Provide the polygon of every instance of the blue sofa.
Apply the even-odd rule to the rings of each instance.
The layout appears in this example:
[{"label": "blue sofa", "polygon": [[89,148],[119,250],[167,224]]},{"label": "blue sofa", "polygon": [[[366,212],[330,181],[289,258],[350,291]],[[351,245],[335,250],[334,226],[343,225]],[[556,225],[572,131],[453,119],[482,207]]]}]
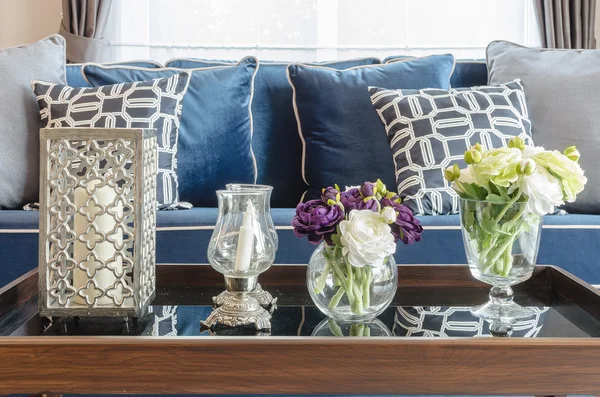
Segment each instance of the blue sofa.
[{"label": "blue sofa", "polygon": [[[295,238],[290,225],[295,210],[291,206],[300,200],[304,186],[300,176],[300,164],[296,163],[301,155],[302,145],[296,132],[284,137],[267,135],[285,133],[267,128],[255,129],[253,140],[253,150],[257,154],[258,182],[274,185],[273,216],[281,244],[275,262],[279,264],[306,264],[314,248],[305,241]],[[600,269],[595,268],[595,260],[600,253],[600,215],[588,215],[571,214],[545,217],[538,263],[558,265],[590,283],[600,284]],[[206,249],[217,215],[217,208],[194,208],[189,210],[169,211],[159,211],[157,218],[157,263],[162,264],[207,263]],[[1,260],[0,287],[8,283],[37,266],[38,240],[38,213],[33,211],[6,211],[0,211],[0,256]],[[400,245],[395,260],[400,264],[465,264],[466,260],[457,215],[419,217],[425,229],[421,243],[408,246]],[[273,89],[272,82],[266,80],[260,69],[255,84],[265,84],[261,95],[256,94],[253,108],[271,106],[271,115],[288,119],[279,122],[289,125],[296,125],[290,103],[281,103]],[[457,62],[451,82],[454,87],[485,85],[487,81],[486,63],[482,61],[463,60]],[[68,83],[73,86],[84,86],[88,83],[82,78],[82,65],[67,65]],[[282,170],[291,170],[289,177],[282,177]],[[282,147],[291,154],[282,156]],[[255,120],[255,126],[265,121]],[[254,89],[258,91],[262,88],[258,86]]]}]

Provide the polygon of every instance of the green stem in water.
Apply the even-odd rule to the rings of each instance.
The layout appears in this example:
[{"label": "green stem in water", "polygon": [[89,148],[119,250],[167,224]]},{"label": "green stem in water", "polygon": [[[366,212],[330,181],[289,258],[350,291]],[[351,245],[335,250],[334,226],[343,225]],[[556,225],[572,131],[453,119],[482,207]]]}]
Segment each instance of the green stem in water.
[{"label": "green stem in water", "polygon": [[495,222],[498,223],[506,213],[517,201],[521,196],[521,192],[519,190],[519,193],[508,203],[506,205],[503,209],[498,215],[495,219]]},{"label": "green stem in water", "polygon": [[364,276],[364,280],[362,284],[363,289],[362,296],[363,306],[366,310],[370,305],[370,286],[372,278],[372,270],[370,266],[366,266],[363,268]]},{"label": "green stem in water", "polygon": [[329,308],[334,309],[336,308],[341,300],[345,294],[345,289],[341,286],[340,286],[337,291],[335,295],[332,298],[329,304]]},{"label": "green stem in water", "polygon": [[326,281],[328,276],[331,271],[331,267],[330,262],[331,261],[327,260],[326,265],[316,282],[316,286],[314,291],[317,295],[321,293],[326,285]]}]

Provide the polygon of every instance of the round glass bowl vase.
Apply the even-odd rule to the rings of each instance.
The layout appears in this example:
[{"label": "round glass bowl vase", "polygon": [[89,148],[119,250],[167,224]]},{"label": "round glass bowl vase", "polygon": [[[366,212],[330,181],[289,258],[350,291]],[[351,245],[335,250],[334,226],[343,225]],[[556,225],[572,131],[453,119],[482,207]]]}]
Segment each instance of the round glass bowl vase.
[{"label": "round glass bowl vase", "polygon": [[319,310],[329,317],[341,322],[372,320],[380,314],[389,306],[396,293],[398,281],[397,267],[393,256],[388,256],[382,265],[358,267],[351,266],[337,250],[323,242],[316,249],[310,259],[307,270],[307,285],[311,298]]},{"label": "round glass bowl vase", "polygon": [[219,214],[208,248],[208,260],[213,268],[227,277],[241,278],[257,276],[268,269],[274,262],[277,247],[276,236],[269,208],[270,190],[220,190],[216,192],[218,198]]},{"label": "round glass bowl vase", "polygon": [[499,320],[503,323],[533,316],[533,312],[513,302],[514,294],[511,286],[523,282],[531,277],[535,266],[540,241],[542,218],[529,212],[525,202],[491,202],[460,199],[461,228],[466,255],[472,275],[477,279],[492,286],[489,296],[490,300],[485,304],[473,309],[472,313],[478,317],[490,320]]}]

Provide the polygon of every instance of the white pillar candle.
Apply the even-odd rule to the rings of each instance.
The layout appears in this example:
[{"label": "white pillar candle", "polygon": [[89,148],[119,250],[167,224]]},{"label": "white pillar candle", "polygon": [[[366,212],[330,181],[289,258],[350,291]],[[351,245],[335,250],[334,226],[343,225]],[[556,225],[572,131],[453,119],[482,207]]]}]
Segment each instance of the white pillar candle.
[{"label": "white pillar candle", "polygon": [[[74,230],[77,236],[85,233],[90,223],[87,218],[93,219],[93,224],[96,230],[106,236],[110,235],[117,224],[112,215],[107,213],[95,216],[89,210],[97,211],[98,207],[90,208],[86,205],[92,196],[98,204],[106,207],[112,204],[117,196],[115,189],[109,186],[98,187],[91,196],[84,188],[79,187],[74,190],[74,204],[78,210],[74,217]],[[87,260],[90,253],[98,260],[107,263],[112,259],[117,252],[114,244],[110,241],[104,241],[97,243],[93,249],[88,249],[86,243],[77,239],[74,244],[73,259],[78,265]],[[112,270],[104,268],[97,270],[93,278],[98,288],[105,291],[113,286],[117,279]],[[85,288],[89,279],[87,272],[78,267],[73,271],[73,285],[76,289]],[[113,299],[105,296],[96,301],[96,305],[114,305]],[[123,270],[122,257],[119,257],[114,265],[120,275]],[[121,228],[114,237],[118,246],[122,245],[123,235]],[[90,181],[91,189],[100,183],[100,180]],[[74,302],[81,304],[87,304],[83,298],[79,297]]]},{"label": "white pillar candle", "polygon": [[251,201],[247,200],[246,209],[243,214],[242,226],[240,228],[237,247],[235,267],[234,268],[235,272],[248,272],[250,265],[254,240],[254,229],[253,231],[254,223],[253,219],[254,217],[254,207]]}]

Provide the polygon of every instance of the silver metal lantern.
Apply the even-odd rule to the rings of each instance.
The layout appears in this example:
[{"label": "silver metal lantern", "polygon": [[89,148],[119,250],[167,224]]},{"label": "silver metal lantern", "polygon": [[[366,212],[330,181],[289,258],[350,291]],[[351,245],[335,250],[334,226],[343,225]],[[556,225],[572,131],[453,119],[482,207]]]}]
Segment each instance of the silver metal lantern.
[{"label": "silver metal lantern", "polygon": [[39,312],[41,316],[110,316],[139,317],[144,313],[155,295],[156,176],[157,172],[157,140],[154,129],[50,128],[41,130],[40,177],[39,297]]}]

